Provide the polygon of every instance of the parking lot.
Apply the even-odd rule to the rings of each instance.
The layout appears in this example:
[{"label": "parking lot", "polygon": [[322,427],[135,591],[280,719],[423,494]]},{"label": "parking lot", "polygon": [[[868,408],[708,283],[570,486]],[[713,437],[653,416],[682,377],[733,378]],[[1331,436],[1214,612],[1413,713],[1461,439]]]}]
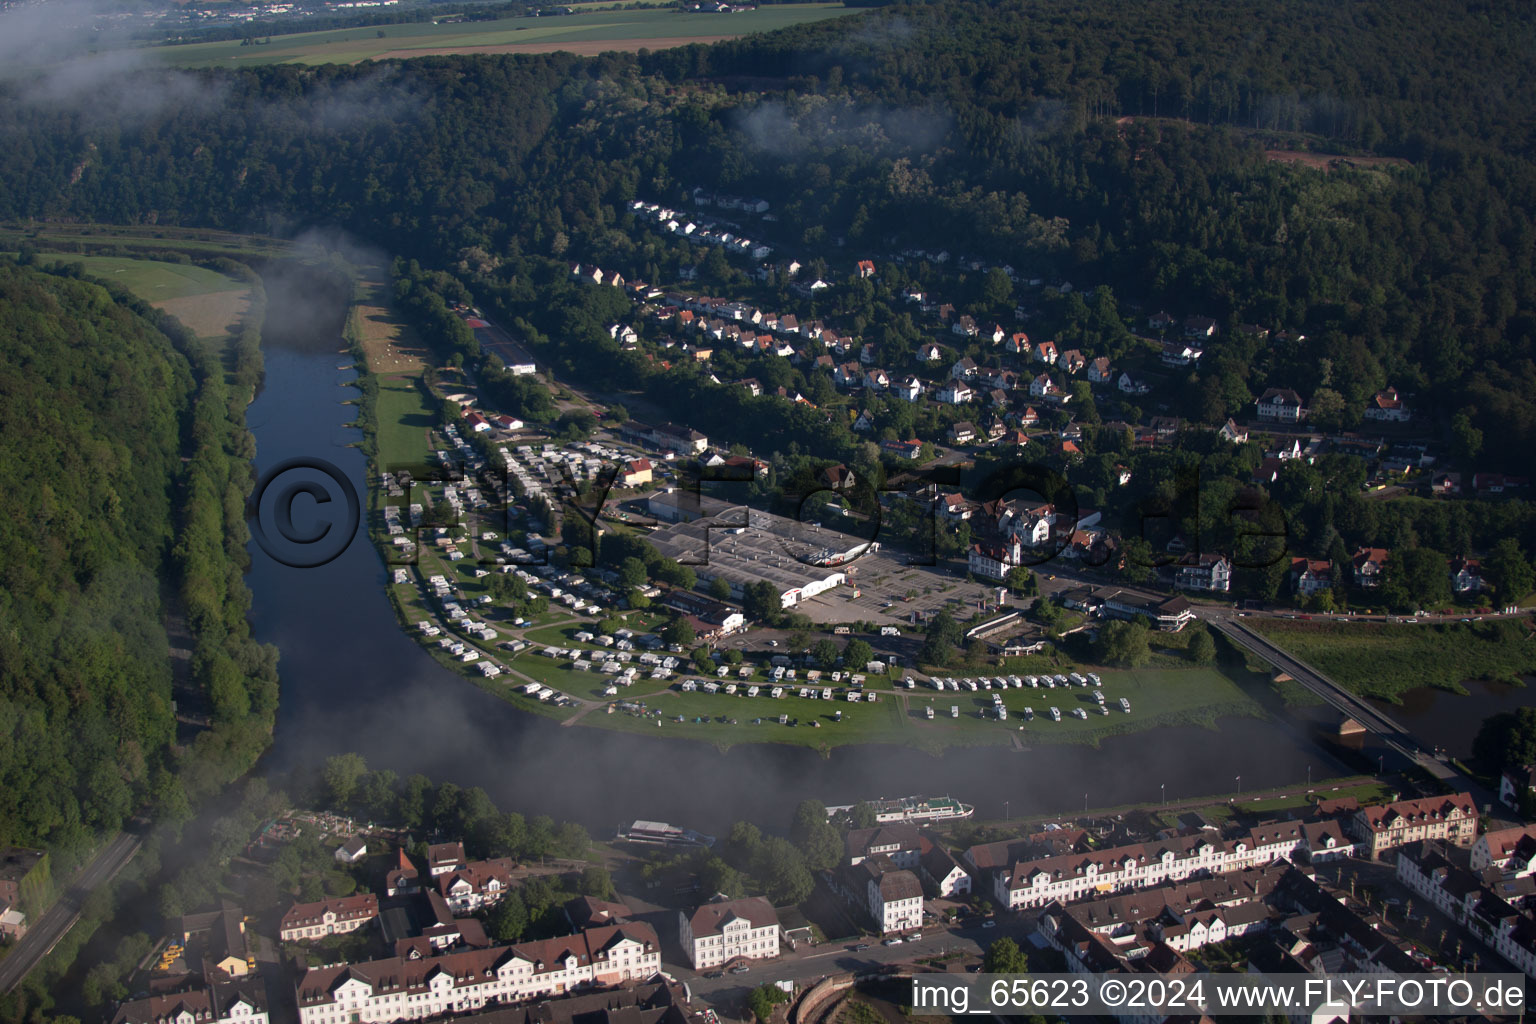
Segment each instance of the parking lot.
[{"label": "parking lot", "polygon": [[[848,583],[802,603],[796,609],[818,623],[868,620],[883,624],[911,624],[914,614],[920,623],[947,604],[961,617],[968,617],[981,602],[995,603],[996,586],[979,583],[966,583],[964,564],[957,562],[934,565],[908,565],[906,553],[881,551],[865,554],[848,565]],[[862,593],[858,598],[852,596],[856,588]]]}]

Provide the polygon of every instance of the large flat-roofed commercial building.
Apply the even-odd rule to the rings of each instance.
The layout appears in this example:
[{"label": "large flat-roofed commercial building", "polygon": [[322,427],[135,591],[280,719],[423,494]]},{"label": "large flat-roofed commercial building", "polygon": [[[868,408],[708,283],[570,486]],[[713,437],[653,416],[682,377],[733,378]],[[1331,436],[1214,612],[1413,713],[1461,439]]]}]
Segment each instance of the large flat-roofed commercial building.
[{"label": "large flat-roofed commercial building", "polygon": [[693,568],[699,579],[707,583],[718,577],[726,579],[734,599],[740,600],[747,585],[765,580],[777,588],[782,606],[788,608],[847,581],[843,566],[868,551],[878,550],[878,544],[743,506],[720,507],[713,502],[710,515],[658,529],[648,539],[664,555]]}]

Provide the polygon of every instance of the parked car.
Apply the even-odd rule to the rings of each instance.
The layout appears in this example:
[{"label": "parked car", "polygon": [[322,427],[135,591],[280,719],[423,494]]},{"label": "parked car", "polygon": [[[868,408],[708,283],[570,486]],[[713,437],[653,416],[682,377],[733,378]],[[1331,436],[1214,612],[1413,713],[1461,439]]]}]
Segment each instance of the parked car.
[{"label": "parked car", "polygon": [[865,943],[858,943],[851,947],[851,951],[864,951],[870,948],[869,944]]},{"label": "parked car", "polygon": [[882,945],[887,946],[887,947],[902,944],[902,939],[898,937],[893,937],[882,940]]},{"label": "parked car", "polygon": [[703,977],[707,979],[718,979],[723,978],[724,972],[716,970],[705,973]]},{"label": "parked car", "polygon": [[990,929],[996,927],[996,920],[987,920],[983,922],[981,927],[984,929]]},{"label": "parked car", "polygon": [[744,964],[739,964],[730,968],[729,972],[733,974],[743,974],[749,972],[749,967]]}]

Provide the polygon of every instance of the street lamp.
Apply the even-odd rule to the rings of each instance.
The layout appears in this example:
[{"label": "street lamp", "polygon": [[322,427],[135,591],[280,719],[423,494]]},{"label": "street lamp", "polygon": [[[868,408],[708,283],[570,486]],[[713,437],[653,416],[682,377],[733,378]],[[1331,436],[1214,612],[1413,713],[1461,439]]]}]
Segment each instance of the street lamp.
[{"label": "street lamp", "polygon": [[1166,783],[1160,783],[1160,787],[1161,801],[1164,807],[1166,805]]},{"label": "street lamp", "polygon": [[1309,763],[1307,766],[1307,784],[1310,788],[1311,784],[1311,767]]},{"label": "street lamp", "polygon": [[1009,811],[1010,809],[1010,801],[1005,798],[1005,821],[1009,819],[1010,815]]},{"label": "street lamp", "polygon": [[1241,794],[1241,776],[1240,774],[1235,777],[1237,785],[1237,794],[1240,798]]}]

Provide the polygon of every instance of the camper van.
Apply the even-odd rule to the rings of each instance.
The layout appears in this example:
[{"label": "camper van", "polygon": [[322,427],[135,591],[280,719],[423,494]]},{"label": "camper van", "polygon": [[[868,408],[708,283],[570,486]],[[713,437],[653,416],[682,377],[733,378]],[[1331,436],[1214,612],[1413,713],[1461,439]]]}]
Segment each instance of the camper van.
[{"label": "camper van", "polygon": [[1121,709],[1124,713],[1130,713],[1131,709],[1130,703],[1127,698],[1122,697],[1119,702]]},{"label": "camper van", "polygon": [[1097,704],[1101,705],[1101,706],[1105,704],[1105,698],[1100,690],[1094,690],[1092,694]]},{"label": "camper van", "polygon": [[958,705],[951,705],[950,711],[951,718],[956,719],[959,717],[960,710]]},{"label": "camper van", "polygon": [[1059,708],[1052,706],[1048,709],[1052,721],[1059,722],[1062,720]]},{"label": "camper van", "polygon": [[1088,716],[1086,710],[1080,707],[1073,709],[1073,716],[1086,720]]},{"label": "camper van", "polygon": [[1032,721],[1034,717],[1034,712],[1032,707],[1025,707],[1023,710],[1023,716],[1026,721]]},{"label": "camper van", "polygon": [[926,716],[927,719],[930,720],[934,719],[935,715],[933,707],[931,705],[925,708]]}]

